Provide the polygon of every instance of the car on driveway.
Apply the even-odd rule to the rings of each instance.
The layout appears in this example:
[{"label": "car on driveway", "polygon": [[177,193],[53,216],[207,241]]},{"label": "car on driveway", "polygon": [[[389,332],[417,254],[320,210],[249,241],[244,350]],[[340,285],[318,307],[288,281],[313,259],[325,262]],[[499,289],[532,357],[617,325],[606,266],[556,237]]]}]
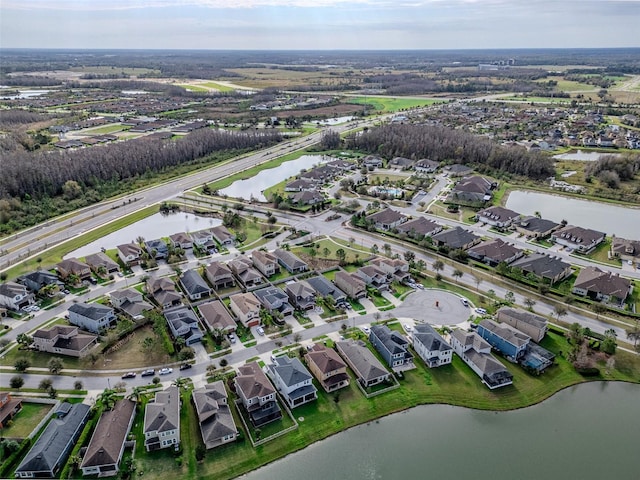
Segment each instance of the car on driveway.
[{"label": "car on driveway", "polygon": [[144,370],[141,374],[141,377],[153,376],[155,374],[155,370],[153,369],[146,369],[148,370]]},{"label": "car on driveway", "polygon": [[173,371],[173,369],[171,368],[161,368],[158,372],[159,375],[167,375],[172,373]]},{"label": "car on driveway", "polygon": [[363,332],[368,335],[370,334],[370,328],[365,326],[366,327],[362,327]]},{"label": "car on driveway", "polygon": [[186,363],[180,365],[179,370],[186,370],[192,368],[192,364]]},{"label": "car on driveway", "polygon": [[257,326],[256,331],[260,336],[264,336],[265,334],[264,329],[262,327],[258,327]]},{"label": "car on driveway", "polygon": [[409,324],[403,324],[403,327],[406,332],[409,333],[413,331],[413,327]]},{"label": "car on driveway", "polygon": [[481,315],[485,315],[487,314],[487,310],[483,308],[477,308],[475,309],[476,313],[477,313]]},{"label": "car on driveway", "polygon": [[128,373],[123,374],[121,378],[124,379],[129,379],[134,378],[136,377],[136,373],[132,372],[128,372]]},{"label": "car on driveway", "polygon": [[235,344],[237,341],[237,339],[233,332],[228,335],[229,342],[232,344]]}]

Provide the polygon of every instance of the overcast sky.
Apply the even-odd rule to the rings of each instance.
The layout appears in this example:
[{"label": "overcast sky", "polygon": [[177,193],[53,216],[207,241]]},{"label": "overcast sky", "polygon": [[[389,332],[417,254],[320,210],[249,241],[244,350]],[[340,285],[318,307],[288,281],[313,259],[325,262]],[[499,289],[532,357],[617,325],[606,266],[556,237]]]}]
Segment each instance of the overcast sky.
[{"label": "overcast sky", "polygon": [[0,47],[61,48],[280,49],[412,49],[610,47],[640,46],[640,0],[0,0]]}]

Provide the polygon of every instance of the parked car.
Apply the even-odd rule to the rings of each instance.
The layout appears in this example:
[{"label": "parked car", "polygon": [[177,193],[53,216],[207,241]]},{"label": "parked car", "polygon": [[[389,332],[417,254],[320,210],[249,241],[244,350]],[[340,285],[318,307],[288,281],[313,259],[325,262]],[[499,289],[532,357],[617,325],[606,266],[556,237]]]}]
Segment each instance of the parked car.
[{"label": "parked car", "polygon": [[121,379],[129,379],[137,377],[135,372],[129,372],[122,375]]},{"label": "parked car", "polygon": [[228,336],[228,338],[231,344],[234,344],[238,341],[237,340],[236,336],[232,333],[231,332]]},{"label": "parked car", "polygon": [[141,374],[141,377],[152,376],[155,374],[155,370],[153,369],[146,369],[148,370],[144,370]]},{"label": "parked car", "polygon": [[461,298],[461,303],[466,307],[470,306],[469,305],[468,300],[463,298]]},{"label": "parked car", "polygon": [[256,331],[260,336],[264,336],[265,334],[263,327],[259,327],[261,326],[257,327]]},{"label": "parked car", "polygon": [[370,334],[370,328],[365,326],[366,327],[362,327],[363,332],[368,335]]},{"label": "parked car", "polygon": [[167,375],[172,373],[173,371],[173,369],[172,368],[168,368],[164,367],[166,368],[161,368],[158,372],[159,375]]},{"label": "parked car", "polygon": [[64,289],[63,292],[66,296],[67,295],[71,293],[70,292],[68,289]]},{"label": "parked car", "polygon": [[409,324],[404,324],[403,327],[406,332],[409,333],[413,331],[413,327]]},{"label": "parked car", "polygon": [[476,313],[477,313],[481,315],[485,315],[487,314],[487,310],[483,308],[477,308],[475,309]]},{"label": "parked car", "polygon": [[192,364],[186,363],[180,365],[179,370],[186,370],[192,368]]}]

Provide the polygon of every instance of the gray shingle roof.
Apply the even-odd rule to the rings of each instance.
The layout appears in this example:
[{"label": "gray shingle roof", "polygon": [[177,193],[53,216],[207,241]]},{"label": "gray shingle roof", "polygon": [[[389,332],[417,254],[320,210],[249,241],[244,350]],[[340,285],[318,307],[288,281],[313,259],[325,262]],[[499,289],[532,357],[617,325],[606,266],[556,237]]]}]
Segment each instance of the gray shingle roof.
[{"label": "gray shingle roof", "polygon": [[188,270],[182,274],[180,281],[182,285],[185,289],[189,295],[204,294],[208,294],[210,291],[209,287],[207,284],[197,271],[193,270]]},{"label": "gray shingle roof", "polygon": [[159,433],[168,431],[178,429],[180,424],[180,397],[178,388],[174,386],[170,386],[166,390],[156,393],[154,402],[149,403],[146,405],[143,430],[145,433],[157,431]]},{"label": "gray shingle roof", "polygon": [[452,348],[430,324],[417,324],[414,328],[414,332],[413,336],[414,342],[418,342],[425,346],[426,349],[430,351],[445,351],[452,350]]},{"label": "gray shingle roof", "polygon": [[359,377],[366,382],[380,377],[390,375],[384,366],[362,342],[347,341],[337,342],[336,345],[354,369]]},{"label": "gray shingle roof", "polygon": [[78,303],[70,306],[68,309],[69,312],[73,312],[96,321],[97,321],[110,314],[113,313],[113,309],[109,307],[102,305],[94,303],[89,304],[85,303]]},{"label": "gray shingle roof", "polygon": [[192,396],[198,417],[201,433],[205,445],[209,448],[213,447],[222,440],[225,436],[238,434],[237,429],[231,412],[227,403],[227,394],[224,385],[222,381],[216,381],[193,391]]},{"label": "gray shingle roof", "polygon": [[275,362],[270,367],[272,371],[277,373],[277,374],[282,380],[285,385],[292,386],[311,379],[312,377],[308,370],[303,365],[298,358],[290,358],[286,356],[275,357]]},{"label": "gray shingle roof", "polygon": [[346,297],[345,293],[343,292],[330,281],[325,277],[320,275],[320,276],[313,277],[306,280],[306,281],[319,295],[324,297],[330,295],[336,300],[345,299]]}]

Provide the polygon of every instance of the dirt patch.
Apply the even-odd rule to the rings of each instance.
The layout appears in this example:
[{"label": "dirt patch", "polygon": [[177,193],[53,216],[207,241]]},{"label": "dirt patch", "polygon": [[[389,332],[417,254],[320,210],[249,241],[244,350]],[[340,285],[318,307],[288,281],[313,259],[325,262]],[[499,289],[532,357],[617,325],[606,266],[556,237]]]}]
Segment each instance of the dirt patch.
[{"label": "dirt patch", "polygon": [[[104,355],[92,368],[97,369],[117,369],[140,368],[170,362],[170,357],[163,351],[161,341],[157,336],[149,324],[131,333],[126,341],[117,350]],[[142,347],[142,342],[146,337],[150,337],[154,339],[156,343],[153,349],[147,350]]]}]

